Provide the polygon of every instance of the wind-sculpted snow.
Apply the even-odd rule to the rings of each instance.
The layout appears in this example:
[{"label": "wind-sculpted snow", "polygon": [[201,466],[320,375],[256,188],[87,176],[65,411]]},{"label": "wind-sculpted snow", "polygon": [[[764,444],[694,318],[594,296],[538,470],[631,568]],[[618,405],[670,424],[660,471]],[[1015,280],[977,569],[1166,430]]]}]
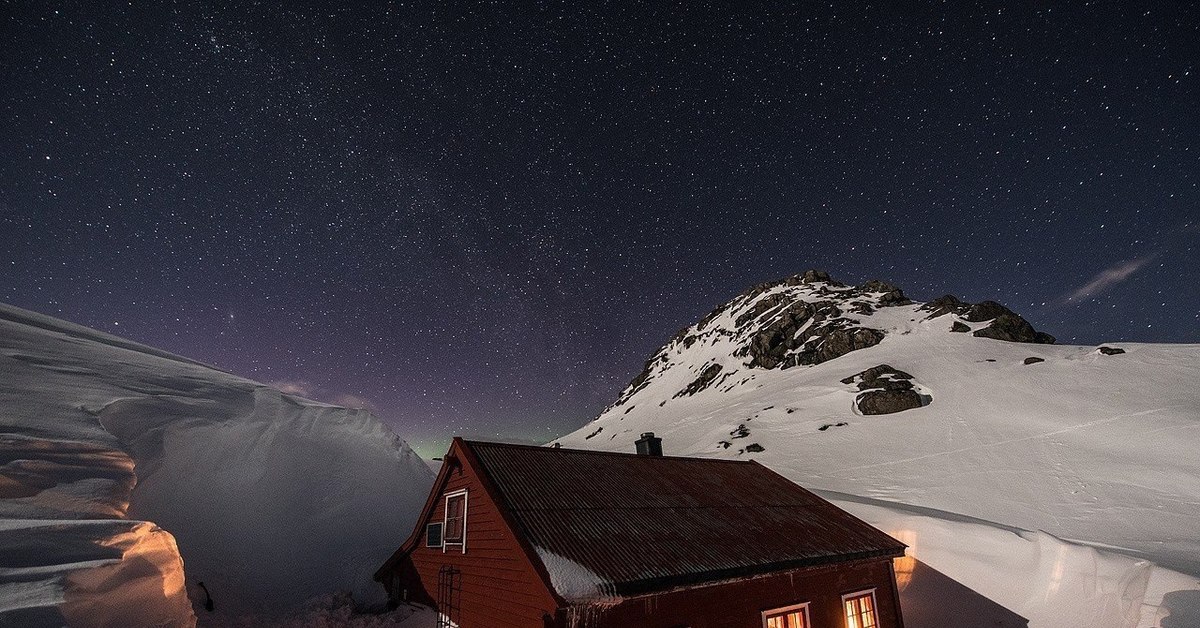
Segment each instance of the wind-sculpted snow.
[{"label": "wind-sculpted snow", "polygon": [[[632,452],[641,432],[662,436],[665,454],[755,459],[807,487],[981,520],[1104,548],[1108,554],[1151,561],[1160,569],[1189,575],[1194,587],[1137,600],[1158,609],[1175,599],[1175,617],[1200,617],[1200,533],[1200,414],[1200,346],[1109,343],[1108,348],[1046,344],[1049,338],[1016,322],[1017,316],[994,302],[975,305],[944,299],[931,307],[888,296],[894,292],[845,287],[819,277],[764,285],[739,296],[669,341],[621,396],[594,421],[557,441],[561,446]],[[746,339],[798,301],[827,301],[838,308],[842,328],[872,329],[882,334],[879,342],[818,363],[755,368],[743,352]],[[869,416],[859,404],[872,389],[907,395],[900,412]],[[933,527],[926,542],[969,560],[972,540],[938,536],[952,532]],[[1032,626],[1124,626],[1133,624],[1051,623],[1034,612]],[[1006,599],[1003,591],[984,590],[998,581],[984,579],[978,592],[994,600]],[[789,357],[828,339],[823,337],[790,350]],[[942,558],[937,567],[952,577],[953,560]],[[1031,342],[1002,341],[993,337],[1010,333]],[[1162,627],[1191,625],[1164,619]],[[998,331],[991,325],[1006,316]]]},{"label": "wind-sculpted snow", "polygon": [[203,581],[212,595],[217,616],[249,614],[264,617],[290,612],[312,597],[350,589],[360,600],[380,595],[370,575],[414,518],[433,479],[427,465],[369,412],[316,403],[135,343],[15,308],[0,306],[0,545],[0,554],[7,559],[0,574],[0,624],[16,623],[90,625],[190,625],[208,616],[197,582]]}]

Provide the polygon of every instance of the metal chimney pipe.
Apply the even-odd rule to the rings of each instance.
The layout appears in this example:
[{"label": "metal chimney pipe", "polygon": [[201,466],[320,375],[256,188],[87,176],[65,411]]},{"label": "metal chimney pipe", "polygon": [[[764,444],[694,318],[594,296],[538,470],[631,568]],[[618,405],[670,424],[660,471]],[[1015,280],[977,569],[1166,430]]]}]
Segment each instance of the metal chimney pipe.
[{"label": "metal chimney pipe", "polygon": [[635,442],[637,454],[651,456],[663,456],[662,443],[662,439],[655,436],[653,432],[647,432],[642,434],[640,439]]}]

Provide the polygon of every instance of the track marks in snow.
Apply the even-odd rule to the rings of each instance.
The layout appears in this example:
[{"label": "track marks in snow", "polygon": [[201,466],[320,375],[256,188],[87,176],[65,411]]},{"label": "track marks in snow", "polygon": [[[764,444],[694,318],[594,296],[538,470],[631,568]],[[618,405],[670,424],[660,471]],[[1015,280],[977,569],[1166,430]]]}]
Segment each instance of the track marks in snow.
[{"label": "track marks in snow", "polygon": [[1044,439],[1085,429],[1160,412],[1167,408],[1158,408],[1151,410],[1112,417],[1075,425],[1049,432],[982,444],[975,446],[937,452],[914,457],[887,461],[879,463],[838,468],[837,471],[850,471],[891,466],[951,455],[981,450],[1019,443]]}]

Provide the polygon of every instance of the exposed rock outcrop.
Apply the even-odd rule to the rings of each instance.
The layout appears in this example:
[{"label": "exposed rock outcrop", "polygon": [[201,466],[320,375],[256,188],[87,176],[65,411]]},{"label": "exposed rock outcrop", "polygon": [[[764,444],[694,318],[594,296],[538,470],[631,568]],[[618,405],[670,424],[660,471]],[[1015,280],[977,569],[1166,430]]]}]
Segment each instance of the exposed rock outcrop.
[{"label": "exposed rock outcrop", "polygon": [[919,407],[924,405],[922,397],[914,388],[911,375],[886,364],[882,364],[841,380],[845,384],[857,384],[858,390],[864,391],[857,396],[855,402],[860,412],[866,415],[888,414]]},{"label": "exposed rock outcrop", "polygon": [[912,385],[908,380],[914,379],[911,375],[886,364],[882,364],[863,371],[852,376],[839,380],[845,384],[852,384],[858,381],[858,390],[865,390],[871,388],[885,388],[888,383],[902,383],[907,384],[904,388],[911,389]]},{"label": "exposed rock outcrop", "polygon": [[1051,344],[1055,343],[1055,338],[1048,334],[1036,331],[1031,324],[1021,317],[1011,312],[998,315],[990,325],[973,333],[974,336],[1012,342]]},{"label": "exposed rock outcrop", "polygon": [[860,394],[856,400],[857,407],[863,415],[874,415],[889,414],[915,408],[921,407],[921,397],[915,390],[873,390]]},{"label": "exposed rock outcrop", "polygon": [[[1056,341],[1053,336],[1036,330],[1026,320],[998,302],[992,301],[984,301],[977,304],[966,303],[951,295],[945,295],[924,304],[918,310],[931,312],[925,319],[928,320],[948,314],[955,314],[969,322],[993,321],[987,327],[974,331],[973,336],[1013,342],[1052,344]],[[969,327],[956,320],[951,327],[951,331],[958,332],[969,331]]]},{"label": "exposed rock outcrop", "polygon": [[675,394],[675,398],[692,395],[708,387],[716,378],[720,373],[723,367],[719,364],[713,363],[704,369],[698,377],[682,390]]},{"label": "exposed rock outcrop", "polygon": [[1101,353],[1105,355],[1113,355],[1124,354],[1126,350],[1119,348],[1105,346],[1101,346],[1098,350]]}]

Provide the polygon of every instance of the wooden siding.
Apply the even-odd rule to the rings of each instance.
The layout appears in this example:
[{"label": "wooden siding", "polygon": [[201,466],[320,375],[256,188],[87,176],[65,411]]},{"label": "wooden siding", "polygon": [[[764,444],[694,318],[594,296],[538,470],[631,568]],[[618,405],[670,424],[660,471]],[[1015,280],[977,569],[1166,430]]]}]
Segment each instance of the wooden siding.
[{"label": "wooden siding", "polygon": [[890,558],[849,564],[833,565],[631,599],[618,605],[572,622],[568,614],[559,614],[558,625],[562,628],[618,628],[634,626],[647,628],[762,628],[761,612],[808,602],[812,628],[845,628],[846,620],[843,614],[842,595],[874,588],[879,616],[879,628],[903,628],[895,592]]},{"label": "wooden siding", "polygon": [[[408,557],[394,565],[393,575],[399,575],[399,590],[392,591],[392,577],[382,578],[394,600],[400,599],[407,589],[408,599],[436,607],[439,570],[444,566],[456,567],[461,573],[461,588],[457,593],[458,615],[450,617],[462,628],[510,627],[515,628],[543,628],[545,615],[553,617],[557,605],[475,473],[465,464],[460,468],[450,471],[428,518],[419,523],[420,539]],[[468,490],[464,554],[458,546],[450,545],[444,549],[425,547],[424,529],[427,523],[443,521],[446,495],[464,489]]]}]

